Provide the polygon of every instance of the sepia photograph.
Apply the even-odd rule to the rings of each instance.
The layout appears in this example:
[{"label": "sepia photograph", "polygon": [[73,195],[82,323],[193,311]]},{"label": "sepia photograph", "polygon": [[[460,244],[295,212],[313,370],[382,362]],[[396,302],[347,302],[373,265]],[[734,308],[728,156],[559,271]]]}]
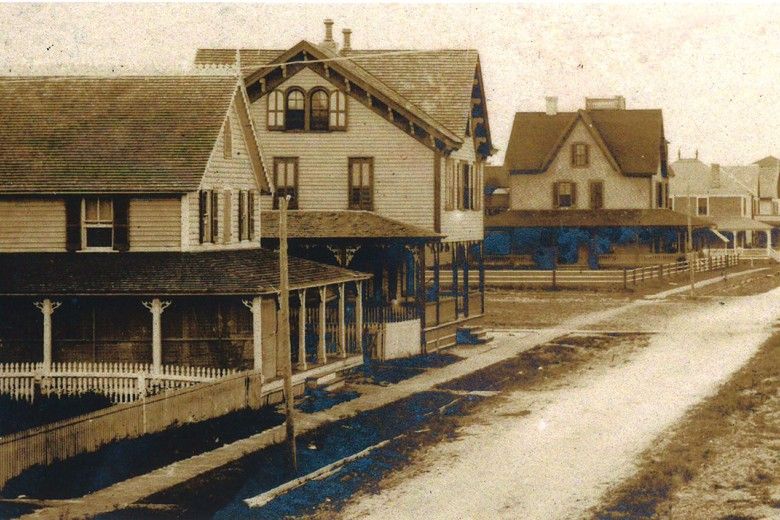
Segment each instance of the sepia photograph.
[{"label": "sepia photograph", "polygon": [[780,520],[780,3],[628,2],[272,2],[203,3],[186,2],[0,3],[0,519],[51,520],[295,519],[468,520]]}]

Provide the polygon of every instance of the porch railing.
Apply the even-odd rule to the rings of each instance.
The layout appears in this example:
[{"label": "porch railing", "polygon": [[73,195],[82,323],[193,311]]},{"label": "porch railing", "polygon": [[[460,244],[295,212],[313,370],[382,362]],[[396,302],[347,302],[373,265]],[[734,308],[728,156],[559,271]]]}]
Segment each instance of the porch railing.
[{"label": "porch railing", "polygon": [[152,395],[162,390],[185,388],[200,383],[213,381],[236,372],[238,370],[209,367],[170,365],[162,365],[159,372],[155,373],[151,364],[133,363],[99,363],[77,362],[52,363],[50,371],[46,371],[43,363],[0,363],[0,394],[5,394],[32,402],[38,392],[42,395],[75,395],[91,392],[106,395],[113,403],[124,403],[131,402],[141,397]]}]

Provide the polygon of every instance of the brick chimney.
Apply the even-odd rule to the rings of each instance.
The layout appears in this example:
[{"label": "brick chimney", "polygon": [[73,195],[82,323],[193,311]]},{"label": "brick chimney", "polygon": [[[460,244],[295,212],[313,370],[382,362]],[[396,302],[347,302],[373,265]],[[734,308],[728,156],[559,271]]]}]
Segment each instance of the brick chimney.
[{"label": "brick chimney", "polygon": [[549,116],[555,116],[558,112],[558,100],[557,96],[549,96],[545,98],[546,100],[546,114]]},{"label": "brick chimney", "polygon": [[348,28],[344,28],[342,31],[343,37],[343,42],[342,51],[351,51],[351,35],[352,31]]},{"label": "brick chimney", "polygon": [[325,37],[320,45],[324,47],[330,48],[332,50],[336,51],[338,46],[333,37],[333,23],[334,23],[332,19],[324,19],[325,31]]},{"label": "brick chimney", "polygon": [[714,188],[721,188],[720,169],[720,165],[715,163],[711,164],[711,186]]}]

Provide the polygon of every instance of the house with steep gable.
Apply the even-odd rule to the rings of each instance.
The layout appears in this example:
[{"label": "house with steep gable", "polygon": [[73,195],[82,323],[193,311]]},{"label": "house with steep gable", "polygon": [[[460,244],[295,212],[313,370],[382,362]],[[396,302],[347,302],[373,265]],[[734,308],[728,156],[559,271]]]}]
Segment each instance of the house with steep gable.
[{"label": "house with steep gable", "polygon": [[[516,114],[503,167],[508,174],[509,210],[487,216],[485,224],[490,255],[529,255],[539,267],[552,267],[559,262],[574,263],[588,261],[591,267],[598,267],[599,257],[617,259],[624,253],[634,263],[641,255],[682,252],[682,237],[687,217],[669,209],[669,171],[667,163],[667,147],[661,110],[626,109],[624,97],[619,96],[612,98],[586,98],[585,108],[572,112],[559,112],[556,98],[548,96],[546,112],[520,112]],[[695,219],[695,226],[706,225],[701,219]]]},{"label": "house with steep gable", "polygon": [[[485,159],[493,153],[479,56],[476,50],[376,50],[352,49],[350,29],[345,29],[341,47],[333,40],[332,21],[325,20],[325,39],[318,44],[303,40],[288,49],[199,49],[194,62],[201,68],[240,65],[249,98],[251,116],[277,193],[260,199],[264,222],[275,222],[278,197],[290,196],[291,251],[296,255],[372,274],[365,296],[367,306],[380,313],[389,312],[420,318],[422,344],[432,346],[440,329],[481,315],[484,309],[483,286],[472,282],[481,278],[483,227],[483,171]],[[439,275],[441,267],[452,271],[455,282],[448,291],[441,290]],[[264,229],[264,241],[274,247],[273,226]],[[432,275],[423,277],[426,265]],[[470,285],[480,289],[470,293]]]},{"label": "house with steep gable", "polygon": [[[116,392],[120,386],[137,398],[150,389],[133,386],[145,376],[158,388],[241,370],[258,370],[268,382],[278,377],[284,359],[277,343],[279,279],[278,254],[261,248],[261,197],[272,193],[264,158],[258,145],[243,82],[233,74],[224,72],[183,76],[71,77],[24,77],[0,79],[0,306],[4,318],[0,324],[0,373],[17,381],[42,380],[70,389]],[[335,305],[346,284],[358,289],[368,275],[297,258],[290,258],[290,289],[297,292],[310,289]],[[305,370],[308,362],[323,366],[329,361],[362,363],[358,345],[345,343],[342,322],[340,334],[322,334],[316,352],[295,351],[292,357],[298,370]],[[84,386],[83,372],[91,373],[91,384]]]}]

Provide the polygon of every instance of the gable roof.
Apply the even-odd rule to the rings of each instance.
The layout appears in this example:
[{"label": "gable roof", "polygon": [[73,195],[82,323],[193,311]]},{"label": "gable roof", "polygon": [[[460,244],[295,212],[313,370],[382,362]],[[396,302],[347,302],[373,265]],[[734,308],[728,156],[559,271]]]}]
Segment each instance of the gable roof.
[{"label": "gable roof", "polygon": [[[282,51],[266,49],[198,49],[194,64],[201,66],[234,65],[238,54],[247,87],[275,68],[266,65],[286,62],[304,50],[314,58],[330,60],[327,65],[335,69],[341,68],[350,77],[363,81],[387,97],[391,103],[406,110],[415,118],[438,129],[457,146],[462,143],[472,106],[475,78],[481,83],[478,52],[472,49],[428,50],[350,50],[336,53],[329,49],[303,40],[289,50]],[[477,115],[484,120],[484,132],[487,143],[491,147],[487,112]],[[479,92],[483,107],[485,103],[483,92]]]},{"label": "gable roof", "polygon": [[704,163],[698,159],[679,159],[669,166],[676,174],[670,182],[670,196],[686,197],[690,188],[690,195],[732,196],[737,195],[749,195],[758,193],[759,169],[758,165],[736,166],[721,166],[717,184],[712,171],[712,166]]},{"label": "gable roof", "polygon": [[[0,78],[0,193],[170,192],[179,193],[197,189],[232,102],[237,99],[236,108],[242,110],[243,87],[235,76],[198,75],[191,76],[63,77]],[[254,134],[242,124],[256,177],[261,188],[268,188]]]},{"label": "gable roof", "polygon": [[504,164],[511,174],[541,173],[547,170],[577,123],[582,121],[614,167],[623,174],[629,176],[649,176],[655,174],[660,166],[663,171],[664,163],[663,150],[665,146],[662,110],[646,110],[580,110],[576,112],[559,112],[554,115],[548,115],[544,112],[520,112],[516,113]]},{"label": "gable roof", "polygon": [[778,167],[780,164],[780,159],[777,158],[771,155],[768,156],[755,162],[754,164],[757,164],[762,167]]}]

